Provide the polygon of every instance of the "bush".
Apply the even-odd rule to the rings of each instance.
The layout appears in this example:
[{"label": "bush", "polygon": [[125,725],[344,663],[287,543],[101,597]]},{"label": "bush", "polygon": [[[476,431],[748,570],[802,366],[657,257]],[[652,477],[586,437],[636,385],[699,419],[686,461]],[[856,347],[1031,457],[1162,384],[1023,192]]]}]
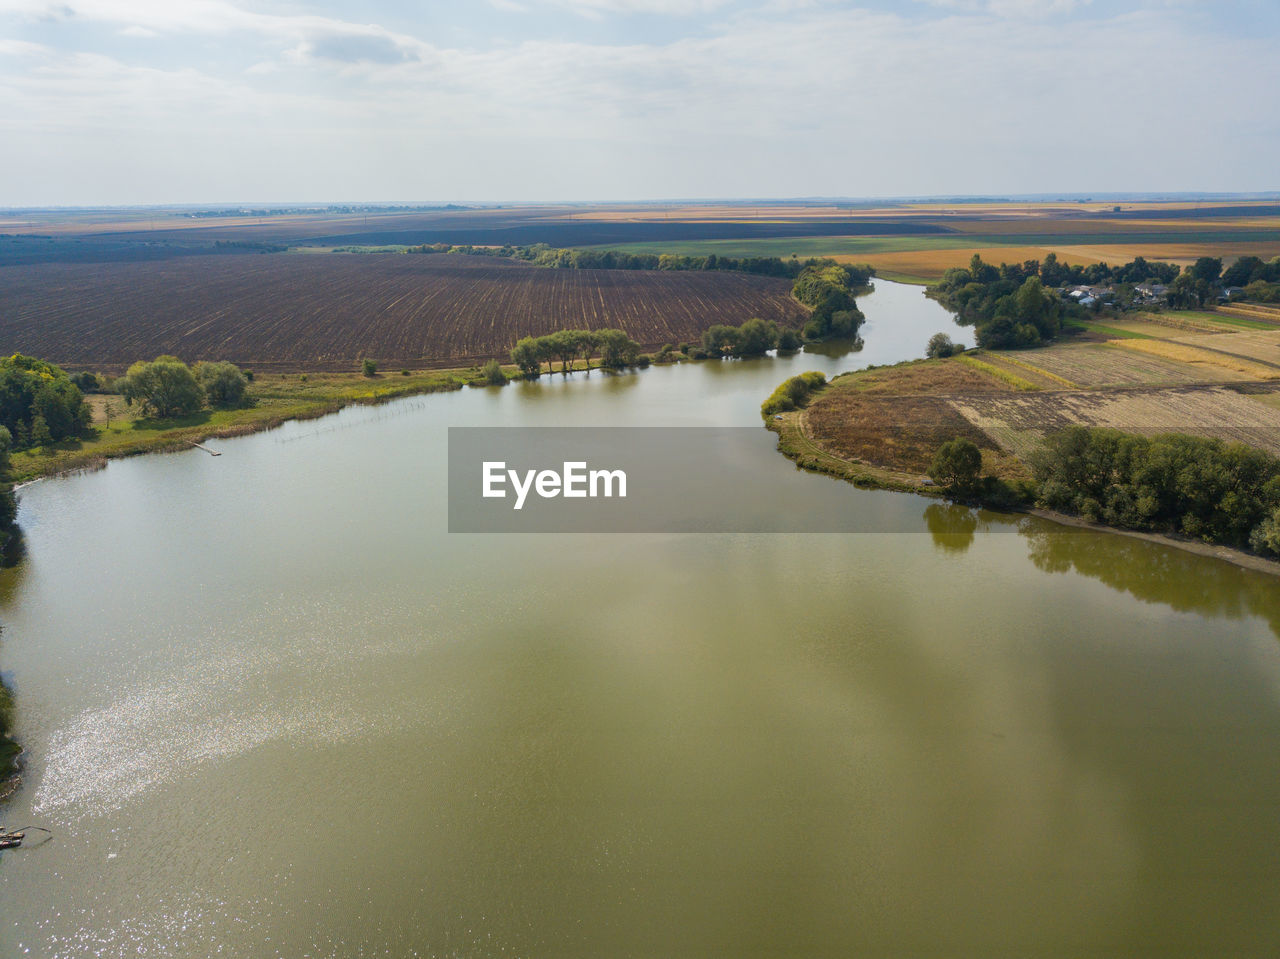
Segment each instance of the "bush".
[{"label": "bush", "polygon": [[362,372],[364,376],[372,378],[377,374],[378,366],[375,360],[366,358],[362,362]]},{"label": "bush", "polygon": [[767,400],[762,404],[761,411],[763,416],[768,416],[802,407],[811,399],[813,393],[818,391],[826,385],[825,375],[817,371],[810,371],[790,378],[778,386]]},{"label": "bush", "polygon": [[485,384],[499,386],[507,384],[507,379],[501,368],[500,363],[495,359],[491,359],[485,363],[481,373],[481,379]]},{"label": "bush", "polygon": [[244,401],[248,380],[238,367],[228,362],[217,362],[213,363],[197,363],[193,372],[204,393],[210,406],[224,408],[232,408],[240,406]]},{"label": "bush", "polygon": [[946,358],[952,356],[956,351],[955,345],[947,333],[940,332],[933,335],[928,342],[926,352],[927,358]]}]

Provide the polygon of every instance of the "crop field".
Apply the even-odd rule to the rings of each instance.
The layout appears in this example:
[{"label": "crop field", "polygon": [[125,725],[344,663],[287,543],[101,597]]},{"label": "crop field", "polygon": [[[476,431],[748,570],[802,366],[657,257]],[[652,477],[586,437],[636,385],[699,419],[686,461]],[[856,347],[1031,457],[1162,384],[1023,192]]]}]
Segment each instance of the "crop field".
[{"label": "crop field", "polygon": [[794,327],[807,312],[790,297],[790,281],[725,272],[658,272],[551,270],[494,258],[438,255],[289,255],[188,256],[151,263],[50,263],[0,269],[0,340],[5,351],[34,354],[73,369],[117,371],[136,360],[168,352],[188,361],[224,359],[261,370],[344,370],[368,356],[388,367],[458,366],[505,354],[518,338],[566,328],[619,327],[648,348],[694,339],[715,322],[738,324],[754,315]]},{"label": "crop field", "polygon": [[[1203,382],[1224,382],[1247,379],[1246,375],[1228,370],[1220,366],[1206,365],[1194,369],[1178,362],[1160,357],[1120,349],[1108,344],[1072,344],[1032,350],[1018,351],[1014,358],[1084,388],[1096,388],[1113,386],[1180,385]],[[994,354],[1001,357],[1007,354]]]},{"label": "crop field", "polygon": [[972,394],[950,400],[951,408],[1014,456],[1024,459],[1047,434],[1072,425],[1107,427],[1147,435],[1176,432],[1240,442],[1280,455],[1280,425],[1273,407],[1226,385],[1159,389]]},{"label": "crop field", "polygon": [[1270,331],[1245,331],[1196,335],[1176,335],[1169,337],[1170,341],[1206,348],[1256,362],[1277,367],[1277,373],[1280,373],[1280,329]]},{"label": "crop field", "polygon": [[950,403],[951,394],[979,395],[988,392],[1000,393],[1013,387],[951,359],[903,365],[838,377],[802,417],[803,431],[823,449],[841,458],[923,474],[940,444],[958,436],[968,438],[983,450],[985,468],[1000,476],[1021,471],[982,430],[970,424]]},{"label": "crop field", "polygon": [[[1198,345],[1194,346],[1170,340],[1142,339],[1110,340],[1111,345],[1138,351],[1184,364],[1194,370],[1197,378],[1206,380],[1220,378],[1220,374],[1215,374],[1214,367],[1241,375],[1243,379],[1280,379],[1280,367],[1265,364]],[[1209,337],[1196,337],[1194,342],[1201,343]],[[1232,336],[1243,334],[1226,334]]]}]

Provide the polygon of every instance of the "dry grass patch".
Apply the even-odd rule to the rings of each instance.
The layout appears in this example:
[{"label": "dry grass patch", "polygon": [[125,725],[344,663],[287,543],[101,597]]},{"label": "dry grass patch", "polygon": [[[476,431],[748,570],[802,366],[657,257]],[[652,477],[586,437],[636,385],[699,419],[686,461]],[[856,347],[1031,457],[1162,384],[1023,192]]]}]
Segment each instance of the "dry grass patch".
[{"label": "dry grass patch", "polygon": [[[1207,382],[1230,382],[1242,379],[1242,375],[1214,366],[1191,367],[1168,359],[1116,348],[1106,343],[1081,343],[1026,351],[1027,358],[1039,366],[1084,388],[1096,388],[1116,386],[1142,386],[1185,385]],[[1129,342],[1156,342],[1152,341],[1124,341]]]},{"label": "dry grass patch", "polygon": [[983,450],[986,471],[1005,478],[1022,477],[1025,471],[980,430],[972,425],[950,405],[949,397],[958,393],[977,395],[1011,391],[1011,386],[951,359],[919,362],[855,373],[837,379],[804,411],[801,428],[821,449],[840,458],[918,474],[926,472],[939,445],[960,435],[971,440]]},{"label": "dry grass patch", "polygon": [[[1224,353],[1167,340],[1146,339],[1111,340],[1108,344],[1128,350],[1133,350],[1182,363],[1200,371],[1216,368],[1239,374],[1244,378],[1265,379],[1280,378],[1280,368],[1266,365]],[[1206,375],[1204,379],[1213,379],[1214,377]],[[1201,337],[1197,340],[1202,340],[1210,337]],[[1235,337],[1242,334],[1229,334]]]},{"label": "dry grass patch", "polygon": [[1280,368],[1280,330],[1249,332],[1245,331],[1223,332],[1209,334],[1168,337],[1170,341],[1230,354],[1248,360]]},{"label": "dry grass patch", "polygon": [[1072,425],[1106,427],[1146,435],[1175,432],[1239,442],[1273,453],[1280,453],[1280,421],[1269,406],[1229,387],[1214,386],[1151,390],[1126,390],[1045,394],[989,394],[955,398],[949,402],[958,413],[1008,451],[1024,459],[1047,435]]}]

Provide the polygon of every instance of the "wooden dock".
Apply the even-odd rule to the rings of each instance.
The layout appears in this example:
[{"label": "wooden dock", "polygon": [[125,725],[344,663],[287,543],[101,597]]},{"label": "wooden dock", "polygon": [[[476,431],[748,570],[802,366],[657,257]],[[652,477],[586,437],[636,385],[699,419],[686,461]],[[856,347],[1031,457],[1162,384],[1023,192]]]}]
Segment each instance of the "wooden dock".
[{"label": "wooden dock", "polygon": [[191,441],[191,445],[208,453],[212,456],[218,456],[223,455],[218,451],[216,451],[193,441]]}]

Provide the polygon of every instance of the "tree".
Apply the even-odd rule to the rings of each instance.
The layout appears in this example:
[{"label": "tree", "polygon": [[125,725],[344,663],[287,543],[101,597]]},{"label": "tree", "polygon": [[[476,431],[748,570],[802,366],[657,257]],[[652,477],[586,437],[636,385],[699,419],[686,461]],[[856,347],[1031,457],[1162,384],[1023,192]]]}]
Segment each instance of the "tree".
[{"label": "tree", "polygon": [[0,360],[0,424],[7,428],[16,446],[22,448],[30,444],[33,424],[38,416],[43,424],[42,432],[55,442],[79,434],[86,429],[91,419],[91,413],[80,392],[65,372],[58,367],[30,356],[16,354]]},{"label": "tree", "polygon": [[193,370],[197,380],[204,392],[210,406],[224,408],[238,407],[244,400],[248,381],[238,367],[228,362],[215,362],[213,363],[198,363]]},{"label": "tree", "polygon": [[777,323],[767,322],[759,318],[751,318],[744,322],[738,329],[736,354],[742,356],[759,356],[776,347],[779,337]]},{"label": "tree", "polygon": [[540,373],[540,369],[543,355],[538,343],[533,337],[525,337],[520,339],[510,353],[511,359],[526,377],[537,377]]},{"label": "tree", "polygon": [[378,366],[376,361],[366,357],[362,362],[362,372],[365,377],[373,378],[377,373]]},{"label": "tree", "polygon": [[973,442],[960,436],[941,444],[928,470],[928,476],[949,490],[957,492],[966,492],[976,489],[982,465],[981,451]]},{"label": "tree", "polygon": [[927,358],[944,358],[952,356],[956,351],[955,345],[949,336],[944,331],[935,334],[929,339],[926,352]]},{"label": "tree", "polygon": [[602,365],[614,369],[636,363],[640,348],[639,344],[629,338],[621,329],[605,329],[597,332],[597,340],[600,348]]},{"label": "tree", "polygon": [[137,402],[146,413],[159,418],[169,418],[189,415],[199,410],[204,403],[204,393],[191,370],[176,357],[163,355],[150,362],[139,361],[130,367],[125,377],[118,381],[117,388],[129,405]]},{"label": "tree", "polygon": [[1204,256],[1197,259],[1189,271],[1193,278],[1197,280],[1202,280],[1209,284],[1217,284],[1222,272],[1222,258]]}]

